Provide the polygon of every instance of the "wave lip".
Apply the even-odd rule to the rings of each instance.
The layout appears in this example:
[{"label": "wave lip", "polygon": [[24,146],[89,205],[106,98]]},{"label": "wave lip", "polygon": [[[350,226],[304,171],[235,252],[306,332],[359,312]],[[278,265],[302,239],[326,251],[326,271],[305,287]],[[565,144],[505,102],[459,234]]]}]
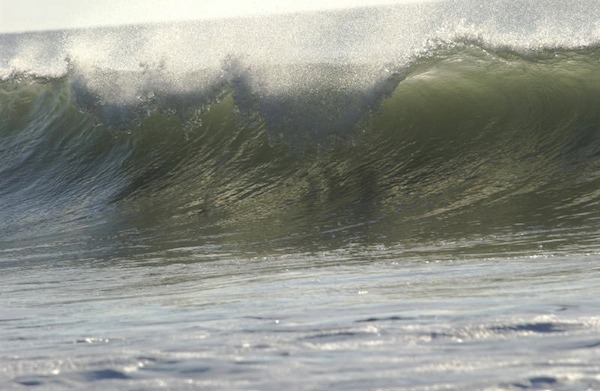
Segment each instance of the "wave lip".
[{"label": "wave lip", "polygon": [[[99,70],[128,71],[163,70],[163,77],[177,89],[185,89],[189,81],[178,76],[200,70],[218,71],[227,57],[242,58],[252,66],[283,64],[332,63],[339,64],[383,64],[399,69],[440,43],[450,44],[462,40],[475,40],[495,49],[505,48],[515,51],[533,51],[543,49],[575,49],[597,45],[600,41],[600,13],[595,0],[572,2],[553,0],[542,3],[536,0],[503,0],[490,3],[477,0],[450,0],[438,2],[422,2],[331,11],[221,20],[110,27],[49,32],[0,35],[2,54],[0,58],[0,77],[5,78],[14,73],[28,73],[40,76],[55,77],[68,71],[68,62],[75,63],[91,74]],[[272,88],[280,88],[287,76],[277,72],[269,81],[262,80]]]}]

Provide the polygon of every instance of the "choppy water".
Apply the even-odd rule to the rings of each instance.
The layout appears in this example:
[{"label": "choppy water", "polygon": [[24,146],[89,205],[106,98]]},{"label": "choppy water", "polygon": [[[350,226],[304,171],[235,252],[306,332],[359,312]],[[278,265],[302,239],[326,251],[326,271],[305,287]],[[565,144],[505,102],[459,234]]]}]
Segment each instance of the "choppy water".
[{"label": "choppy water", "polygon": [[600,113],[600,9],[595,1],[566,2],[558,1],[454,1],[233,20],[5,35],[0,36],[0,374],[2,389],[469,389],[600,389],[599,289]]}]

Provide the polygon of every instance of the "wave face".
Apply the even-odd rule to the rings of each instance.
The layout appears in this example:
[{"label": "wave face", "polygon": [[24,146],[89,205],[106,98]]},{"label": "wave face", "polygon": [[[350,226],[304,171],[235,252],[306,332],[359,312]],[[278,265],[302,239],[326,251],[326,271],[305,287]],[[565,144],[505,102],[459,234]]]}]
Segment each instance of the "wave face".
[{"label": "wave face", "polygon": [[8,249],[19,243],[72,243],[64,251],[129,251],[215,244],[247,248],[314,248],[360,244],[400,245],[416,250],[441,243],[437,251],[511,253],[544,247],[554,251],[597,251],[600,192],[600,24],[600,11],[595,2],[495,2],[492,8],[480,2],[447,2],[247,19],[0,36],[2,43],[0,98],[0,245]]}]

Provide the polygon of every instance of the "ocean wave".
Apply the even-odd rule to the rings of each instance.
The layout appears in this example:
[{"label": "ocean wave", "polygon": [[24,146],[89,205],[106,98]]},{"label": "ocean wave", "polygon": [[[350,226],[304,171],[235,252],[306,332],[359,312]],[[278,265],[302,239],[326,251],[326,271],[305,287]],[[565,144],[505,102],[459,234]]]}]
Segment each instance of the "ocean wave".
[{"label": "ocean wave", "polygon": [[599,14],[595,0],[577,2],[524,0],[487,2],[450,0],[327,12],[49,32],[0,35],[0,195],[3,205],[0,221],[4,241],[59,241],[85,237],[102,247],[111,248],[115,237],[125,236],[133,246],[196,246],[198,242],[261,243],[343,247],[351,243],[451,243],[457,251],[487,247],[507,252],[522,248],[567,247],[593,251],[598,229],[600,131]]},{"label": "ocean wave", "polygon": [[[313,242],[342,235],[348,240],[388,241],[463,238],[478,235],[562,229],[591,232],[576,239],[585,241],[597,232],[600,142],[599,133],[600,76],[596,68],[599,52],[595,47],[522,53],[493,49],[473,41],[460,41],[426,53],[400,71],[391,72],[366,89],[347,88],[348,73],[357,74],[350,65],[315,64],[290,66],[294,72],[304,71],[328,81],[315,87],[274,93],[255,88],[255,75],[281,70],[281,66],[256,71],[232,60],[209,88],[180,93],[147,88],[135,102],[107,100],[95,89],[86,86],[76,68],[60,78],[34,78],[22,74],[1,82],[1,196],[6,206],[1,219],[6,238],[18,238],[36,231],[80,229],[108,219],[119,220],[119,229],[150,230],[168,242],[236,232],[248,242],[300,237]],[[128,72],[103,72],[110,85],[139,75]],[[539,238],[534,235],[526,242],[530,245]],[[562,235],[571,244],[573,237]]]}]

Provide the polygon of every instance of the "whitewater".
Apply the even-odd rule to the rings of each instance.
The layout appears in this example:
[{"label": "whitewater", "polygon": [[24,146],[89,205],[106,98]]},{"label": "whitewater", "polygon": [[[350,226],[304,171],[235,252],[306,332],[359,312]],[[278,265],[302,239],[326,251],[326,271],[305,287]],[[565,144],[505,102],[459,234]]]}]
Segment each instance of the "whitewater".
[{"label": "whitewater", "polygon": [[531,0],[495,1],[446,0],[257,16],[5,34],[0,35],[0,389],[235,390],[445,390],[600,389],[600,4],[596,1]]}]

